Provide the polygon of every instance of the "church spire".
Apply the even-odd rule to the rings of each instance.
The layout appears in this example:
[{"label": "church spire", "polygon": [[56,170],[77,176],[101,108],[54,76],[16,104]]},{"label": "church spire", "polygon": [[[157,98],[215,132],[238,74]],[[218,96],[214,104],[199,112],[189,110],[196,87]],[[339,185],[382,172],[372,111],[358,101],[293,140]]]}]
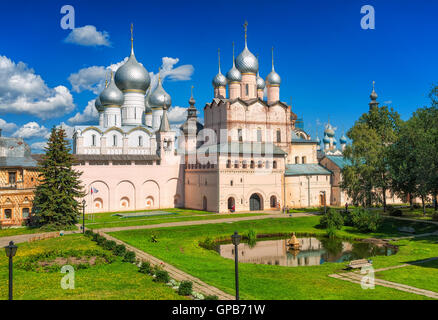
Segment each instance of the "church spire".
[{"label": "church spire", "polygon": [[274,66],[274,47],[271,48],[272,62],[272,71],[275,71]]},{"label": "church spire", "polygon": [[218,73],[221,74],[221,70],[220,55],[220,48],[218,48]]},{"label": "church spire", "polygon": [[248,23],[246,20],[243,26],[244,26],[245,43],[245,48],[247,48],[247,29]]},{"label": "church spire", "polygon": [[369,104],[370,110],[374,107],[376,107],[380,104],[377,101],[378,96],[376,92],[375,91],[375,81],[373,81],[373,87],[372,91],[370,95],[370,98],[371,100]]},{"label": "church spire", "polygon": [[161,118],[161,122],[159,130],[159,132],[169,132],[171,131],[169,121],[167,115],[167,109],[164,103],[163,106],[163,114]]},{"label": "church spire", "polygon": [[131,55],[134,55],[133,42],[133,23],[131,23]]}]

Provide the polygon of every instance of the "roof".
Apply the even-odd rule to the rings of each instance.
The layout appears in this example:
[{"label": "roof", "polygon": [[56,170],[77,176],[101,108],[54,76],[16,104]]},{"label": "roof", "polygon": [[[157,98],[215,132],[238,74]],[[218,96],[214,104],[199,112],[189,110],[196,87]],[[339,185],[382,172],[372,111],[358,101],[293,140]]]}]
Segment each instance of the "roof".
[{"label": "roof", "polygon": [[327,155],[326,158],[327,158],[331,161],[337,166],[341,169],[342,169],[346,166],[348,166],[352,164],[350,160],[348,159],[346,159],[342,156]]},{"label": "roof", "polygon": [[31,157],[0,157],[0,167],[22,167],[33,168],[37,167],[37,161],[36,161]]},{"label": "roof", "polygon": [[286,154],[283,150],[272,143],[252,142],[228,142],[220,144],[204,145],[195,150],[199,153],[203,153],[208,151],[209,154],[214,154],[218,153],[223,154],[230,154],[260,155],[264,156],[268,155],[283,156]]},{"label": "roof", "polygon": [[332,172],[318,164],[286,164],[285,176],[290,176],[309,175],[331,175]]}]

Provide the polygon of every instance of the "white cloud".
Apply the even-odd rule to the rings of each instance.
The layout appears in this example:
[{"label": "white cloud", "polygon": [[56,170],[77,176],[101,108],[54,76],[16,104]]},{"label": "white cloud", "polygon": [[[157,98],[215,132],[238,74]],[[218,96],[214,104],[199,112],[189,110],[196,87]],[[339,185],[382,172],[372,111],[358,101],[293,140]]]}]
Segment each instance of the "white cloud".
[{"label": "white cloud", "polygon": [[42,142],[38,142],[32,143],[30,147],[31,147],[32,151],[44,151],[44,149],[47,145],[47,142],[43,141]]},{"label": "white cloud", "polygon": [[84,46],[110,46],[109,36],[108,32],[104,31],[97,31],[96,27],[92,25],[88,25],[73,29],[70,33],[65,39],[64,41],[68,43],[78,44]]},{"label": "white cloud", "polygon": [[[167,77],[172,81],[184,81],[191,80],[191,77],[194,71],[193,65],[184,65],[174,68],[174,65],[178,63],[180,59],[176,58],[166,57],[162,57],[162,64],[160,68],[161,70],[161,78],[163,82]],[[154,90],[158,83],[158,73],[150,72],[151,82],[150,89]]]},{"label": "white cloud", "polygon": [[14,123],[9,123],[6,121],[0,118],[0,127],[3,131],[7,132],[11,132],[17,129],[17,125]]},{"label": "white cloud", "polygon": [[20,137],[24,139],[34,138],[41,137],[48,138],[50,134],[49,130],[46,127],[42,126],[35,122],[30,122],[26,124],[25,124],[21,127],[14,133],[13,132],[12,137]]},{"label": "white cloud", "polygon": [[90,100],[82,113],[79,112],[74,116],[68,119],[68,122],[74,125],[81,124],[86,124],[95,123],[98,119],[98,112],[95,107],[95,99],[91,100]]},{"label": "white cloud", "polygon": [[125,59],[115,64],[111,64],[111,65],[107,67],[101,66],[93,66],[81,69],[76,73],[71,73],[68,79],[72,86],[72,91],[79,93],[86,90],[90,91],[97,95],[104,89],[105,79],[108,78],[109,80],[109,68],[114,72],[122,65],[127,61],[128,57],[125,58]]},{"label": "white cloud", "polygon": [[33,69],[29,68],[25,63],[21,62],[16,63],[5,56],[0,56],[0,112],[30,114],[38,117],[44,119],[61,116],[72,111],[74,108],[73,98],[69,90],[63,86],[58,86],[54,88],[49,88],[41,77],[35,73]]},{"label": "white cloud", "polygon": [[185,108],[178,106],[173,106],[175,107],[171,107],[168,111],[168,118],[170,123],[181,123],[185,121],[187,117],[187,108]]}]

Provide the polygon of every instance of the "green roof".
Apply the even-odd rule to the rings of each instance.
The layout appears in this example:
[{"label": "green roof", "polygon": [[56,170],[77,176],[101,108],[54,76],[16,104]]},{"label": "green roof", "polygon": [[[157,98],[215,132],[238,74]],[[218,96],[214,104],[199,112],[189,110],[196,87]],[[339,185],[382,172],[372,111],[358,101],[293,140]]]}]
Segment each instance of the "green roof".
[{"label": "green roof", "polygon": [[350,160],[346,159],[342,156],[332,156],[328,155],[330,156],[325,156],[337,166],[341,169],[342,169],[346,166],[348,166],[352,164]]},{"label": "green roof", "polygon": [[330,175],[332,172],[322,166],[318,164],[288,164],[287,166],[286,164],[285,176],[290,176],[309,175]]}]

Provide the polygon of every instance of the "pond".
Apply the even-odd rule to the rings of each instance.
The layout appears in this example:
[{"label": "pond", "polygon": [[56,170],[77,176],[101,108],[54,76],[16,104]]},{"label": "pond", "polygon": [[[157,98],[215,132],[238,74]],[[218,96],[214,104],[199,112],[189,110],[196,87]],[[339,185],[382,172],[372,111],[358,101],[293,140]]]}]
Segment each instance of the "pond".
[{"label": "pond", "polygon": [[[377,255],[383,255],[388,256],[396,253],[396,248],[391,246],[358,241],[352,241],[336,238],[331,239],[327,238],[307,237],[301,237],[297,238],[300,244],[300,250],[292,250],[287,244],[288,238],[273,240],[259,240],[253,245],[246,243],[239,244],[238,249],[239,262],[248,263],[276,265],[293,267],[300,266],[308,266],[319,265],[328,262],[342,262],[373,257]],[[230,243],[218,245],[217,250],[220,255],[225,258],[234,259],[234,245]]]}]

